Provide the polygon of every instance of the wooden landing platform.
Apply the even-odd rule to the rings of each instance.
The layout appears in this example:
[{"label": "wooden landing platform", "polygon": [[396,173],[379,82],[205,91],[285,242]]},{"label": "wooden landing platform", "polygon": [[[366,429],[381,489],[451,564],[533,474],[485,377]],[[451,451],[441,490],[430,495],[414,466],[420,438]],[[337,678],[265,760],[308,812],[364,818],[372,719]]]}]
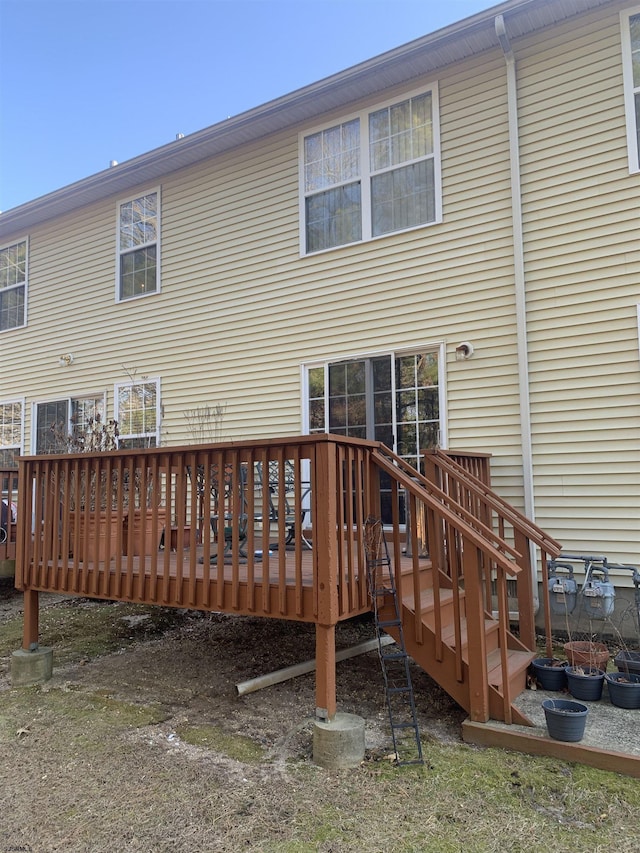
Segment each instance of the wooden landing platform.
[{"label": "wooden landing platform", "polygon": [[607,696],[606,687],[601,701],[585,703],[589,709],[584,737],[580,742],[574,743],[557,741],[548,736],[542,703],[545,698],[557,698],[561,694],[539,690],[525,690],[514,703],[534,724],[533,728],[514,724],[510,725],[494,720],[484,723],[477,723],[467,719],[462,726],[463,739],[468,743],[512,750],[532,755],[547,756],[578,763],[640,779],[640,737],[638,733],[640,722],[640,710],[627,710],[612,705]]}]

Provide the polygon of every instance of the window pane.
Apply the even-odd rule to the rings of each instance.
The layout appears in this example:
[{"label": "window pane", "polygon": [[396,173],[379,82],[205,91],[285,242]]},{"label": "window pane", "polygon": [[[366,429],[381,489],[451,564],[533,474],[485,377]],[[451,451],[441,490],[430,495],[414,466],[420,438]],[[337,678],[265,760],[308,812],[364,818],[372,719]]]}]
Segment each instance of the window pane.
[{"label": "window pane", "polygon": [[408,228],[435,220],[435,188],[433,160],[427,160],[372,177],[372,227],[374,236]]},{"label": "window pane", "polygon": [[360,145],[359,120],[356,119],[341,125],[337,125],[306,137],[304,146],[305,192],[309,193],[328,188],[340,183],[350,181],[359,177],[360,167]]},{"label": "window pane", "polygon": [[373,172],[433,154],[432,94],[428,93],[372,113],[369,117],[370,151],[370,167]]},{"label": "window pane", "polygon": [[338,363],[329,365],[329,395],[334,396],[346,393],[347,384],[346,379],[346,365],[343,363]]},{"label": "window pane", "polygon": [[324,432],[325,428],[325,414],[324,399],[318,399],[316,400],[311,400],[309,404],[309,423],[311,432]]},{"label": "window pane", "polygon": [[153,193],[120,205],[120,249],[125,250],[157,241],[157,194]]},{"label": "window pane", "polygon": [[324,393],[324,367],[319,367],[310,369],[308,374],[309,388],[309,396],[312,398],[316,398],[323,397]]},{"label": "window pane", "polygon": [[156,291],[157,284],[156,245],[128,253],[121,256],[121,298],[125,299],[134,296]]},{"label": "window pane", "polygon": [[128,446],[123,443],[133,438],[141,439],[142,443],[133,446],[155,446],[155,440],[157,429],[157,386],[155,382],[140,382],[118,387],[118,418],[119,431],[122,438],[119,442],[119,447]]},{"label": "window pane", "polygon": [[436,353],[427,353],[416,356],[416,377],[417,385],[427,387],[437,385],[438,381],[438,361]]},{"label": "window pane", "polygon": [[17,243],[0,250],[0,288],[7,288],[26,282],[26,242]]},{"label": "window pane", "polygon": [[4,452],[5,458],[10,459],[17,458],[21,447],[22,429],[22,405],[19,403],[0,404],[0,450],[0,457]]},{"label": "window pane", "polygon": [[36,422],[36,454],[64,452],[67,446],[67,438],[69,433],[68,412],[68,403],[65,399],[37,405]]},{"label": "window pane", "polygon": [[634,87],[640,86],[640,15],[635,15],[630,18],[630,30],[631,40],[632,60],[633,82]]},{"label": "window pane", "polygon": [[362,360],[355,362],[351,362],[347,364],[347,385],[348,393],[351,394],[364,393],[365,389],[365,364]]},{"label": "window pane", "polygon": [[0,290],[0,330],[16,328],[24,325],[25,311],[25,288],[23,286],[5,290]]},{"label": "window pane", "polygon": [[361,216],[360,183],[344,186],[308,197],[306,201],[307,251],[312,252],[361,240]]},{"label": "window pane", "polygon": [[342,427],[346,427],[347,421],[347,410],[346,397],[332,397],[329,401],[329,431],[334,432],[336,428]]}]

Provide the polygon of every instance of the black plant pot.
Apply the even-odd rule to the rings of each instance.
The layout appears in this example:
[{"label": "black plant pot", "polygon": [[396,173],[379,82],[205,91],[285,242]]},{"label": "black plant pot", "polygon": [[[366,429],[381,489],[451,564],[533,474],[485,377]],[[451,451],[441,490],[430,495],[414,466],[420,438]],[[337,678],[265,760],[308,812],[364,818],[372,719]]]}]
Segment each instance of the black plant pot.
[{"label": "black plant pot", "polygon": [[583,739],[588,711],[587,706],[575,701],[559,699],[547,699],[542,702],[548,731],[551,738],[562,741],[575,742]]},{"label": "black plant pot", "polygon": [[554,691],[560,691],[566,688],[566,668],[569,663],[553,658],[536,658],[531,663],[531,668],[534,676],[540,687],[545,690]]},{"label": "black plant pot", "polygon": [[610,700],[612,704],[625,709],[640,709],[640,675],[622,672],[608,673],[605,676]]},{"label": "black plant pot", "polygon": [[640,652],[622,650],[615,656],[614,661],[617,667],[620,672],[631,673],[640,675]]},{"label": "black plant pot", "polygon": [[568,667],[566,671],[568,690],[574,698],[584,701],[599,701],[602,695],[605,672],[595,667],[575,667]]}]

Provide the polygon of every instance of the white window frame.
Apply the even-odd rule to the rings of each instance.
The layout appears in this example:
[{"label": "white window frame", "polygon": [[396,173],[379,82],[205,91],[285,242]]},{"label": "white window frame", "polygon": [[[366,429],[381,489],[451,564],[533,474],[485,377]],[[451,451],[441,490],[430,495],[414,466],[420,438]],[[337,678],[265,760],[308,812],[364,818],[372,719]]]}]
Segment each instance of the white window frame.
[{"label": "white window frame", "polygon": [[[159,186],[140,191],[133,195],[118,201],[116,207],[116,260],[115,283],[115,299],[117,303],[124,302],[129,302],[159,294],[161,289],[161,187]],[[121,212],[122,206],[142,197],[157,194],[157,209],[156,240],[148,243],[137,246],[133,249],[129,247],[121,249]],[[154,290],[125,297],[121,296],[121,258],[126,254],[149,247],[156,245],[156,285]]]},{"label": "white window frame", "polygon": [[20,437],[19,444],[0,444],[0,450],[18,450],[18,455],[22,455],[24,451],[25,410],[25,401],[23,397],[14,399],[0,400],[0,407],[7,406],[20,406]]},{"label": "white window frame", "polygon": [[102,412],[101,417],[106,421],[107,405],[107,393],[104,391],[95,391],[93,392],[81,393],[70,395],[62,395],[36,401],[32,404],[31,419],[31,443],[32,453],[37,454],[38,424],[38,407],[52,403],[66,403],[67,407],[66,435],[70,435],[73,429],[72,416],[72,411],[73,403],[78,401],[91,399],[102,400]]},{"label": "white window frame", "polygon": [[24,283],[18,284],[8,288],[2,288],[1,292],[6,291],[20,287],[24,287],[24,303],[23,322],[19,325],[9,327],[5,329],[0,329],[0,334],[9,332],[26,327],[27,323],[28,297],[29,265],[29,237],[25,236],[7,243],[0,245],[0,251],[5,250],[23,243],[25,244],[25,279]]},{"label": "white window frame", "polygon": [[630,24],[630,18],[640,14],[640,5],[620,12],[624,96],[626,121],[629,172],[633,174],[640,173],[640,151],[638,143],[638,133],[640,129],[636,121],[635,95],[640,93],[640,85],[634,87],[633,75]]},{"label": "white window frame", "polygon": [[[147,442],[146,446],[160,447],[162,405],[161,404],[161,382],[159,377],[147,377],[139,379],[130,380],[114,384],[114,415],[115,419],[118,423],[119,434],[118,443],[124,442],[128,440],[142,440]],[[125,432],[125,424],[121,423],[120,412],[120,390],[124,388],[131,388],[142,385],[150,385],[155,383],[156,389],[156,419],[155,430],[138,433],[131,433]],[[149,443],[150,438],[155,440],[155,445]]]},{"label": "white window frame", "polygon": [[[310,427],[309,420],[308,401],[309,389],[308,374],[310,369],[320,367],[324,368],[325,408],[325,429],[328,429],[329,408],[327,404],[329,383],[329,365],[339,362],[355,361],[391,355],[395,358],[413,354],[417,352],[428,352],[437,353],[438,359],[438,396],[440,428],[440,446],[445,450],[448,446],[448,441],[446,401],[446,346],[444,341],[439,341],[395,348],[391,346],[382,350],[333,355],[328,356],[320,360],[305,362],[300,365],[301,375],[302,412],[301,420],[302,434],[308,435]],[[394,435],[397,441],[397,433],[396,410],[394,405],[393,410],[393,427]],[[392,392],[395,399],[395,373],[392,371]]]},{"label": "white window frame", "polygon": [[[439,97],[438,82],[435,81],[424,86],[372,105],[355,113],[343,115],[323,124],[307,128],[299,134],[298,142],[299,156],[299,211],[300,257],[314,257],[325,252],[332,251],[374,240],[378,240],[442,223],[442,189],[439,114]],[[396,105],[425,94],[431,94],[432,100],[433,144],[435,214],[434,220],[373,236],[372,231],[371,177],[380,173],[372,171],[370,163],[369,136],[369,116],[379,110]],[[305,139],[314,134],[352,121],[358,118],[360,129],[360,173],[358,178],[348,183],[360,182],[362,234],[361,239],[313,251],[306,251],[306,197],[314,194],[305,192]],[[390,167],[390,171],[427,159],[423,157]]]}]

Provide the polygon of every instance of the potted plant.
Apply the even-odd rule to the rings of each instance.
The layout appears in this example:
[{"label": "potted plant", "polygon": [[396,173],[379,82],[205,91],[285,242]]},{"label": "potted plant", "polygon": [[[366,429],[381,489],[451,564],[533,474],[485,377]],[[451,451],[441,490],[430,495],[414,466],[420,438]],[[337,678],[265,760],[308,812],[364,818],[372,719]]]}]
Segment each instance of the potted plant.
[{"label": "potted plant", "polygon": [[567,683],[566,674],[566,668],[569,662],[554,658],[543,657],[534,659],[531,663],[532,673],[537,683],[542,689],[552,691],[560,691],[565,689]]},{"label": "potted plant", "polygon": [[576,699],[584,701],[599,701],[602,695],[605,673],[604,671],[594,666],[579,665],[577,666],[568,666],[566,670],[567,685],[570,693]]},{"label": "potted plant", "polygon": [[623,672],[619,672],[606,673],[604,677],[607,683],[608,692],[611,703],[616,706],[627,709],[640,709],[640,674]]}]

